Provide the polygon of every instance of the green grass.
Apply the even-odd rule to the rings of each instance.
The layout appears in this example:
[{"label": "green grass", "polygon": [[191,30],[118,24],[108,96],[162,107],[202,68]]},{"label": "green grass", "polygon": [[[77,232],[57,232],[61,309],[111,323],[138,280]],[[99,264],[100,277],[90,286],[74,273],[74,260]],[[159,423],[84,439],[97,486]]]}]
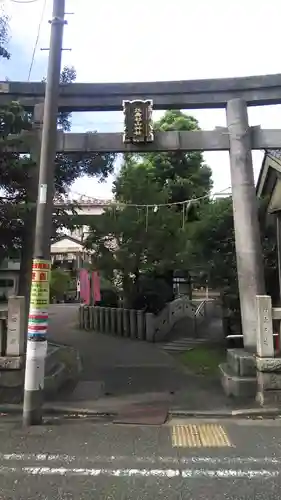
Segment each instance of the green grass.
[{"label": "green grass", "polygon": [[185,365],[190,371],[198,375],[213,376],[218,375],[218,368],[219,364],[225,361],[226,354],[224,349],[211,346],[199,346],[187,351],[183,352],[179,357],[181,363]]}]

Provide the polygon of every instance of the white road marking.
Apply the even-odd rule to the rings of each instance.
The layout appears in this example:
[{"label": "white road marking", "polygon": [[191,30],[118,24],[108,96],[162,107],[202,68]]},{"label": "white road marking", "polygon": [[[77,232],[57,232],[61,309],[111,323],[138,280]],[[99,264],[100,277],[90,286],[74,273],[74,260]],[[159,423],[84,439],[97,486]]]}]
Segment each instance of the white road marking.
[{"label": "white road marking", "polygon": [[[225,457],[191,456],[187,457],[157,456],[134,456],[133,461],[136,463],[145,463],[154,464],[158,463],[171,464],[201,465],[199,464],[220,465],[226,465],[237,466],[253,464],[281,465],[281,458],[271,457],[239,457],[233,456]],[[97,463],[106,463],[130,461],[131,463],[132,457],[119,455],[105,456],[100,455],[88,456],[85,455],[79,456],[64,454],[40,453],[41,454],[31,453],[0,453],[0,462],[10,461],[35,462],[61,462],[68,463],[78,461]]]},{"label": "white road marking", "polygon": [[0,461],[43,461],[41,462],[48,461],[60,461],[69,462],[73,461],[77,459],[77,457],[66,454],[55,454],[45,453],[37,454],[15,453],[10,453],[4,454],[0,453]]},{"label": "white road marking", "polygon": [[140,477],[173,478],[177,477],[193,479],[202,478],[219,478],[227,479],[229,478],[236,479],[249,478],[247,479],[274,478],[280,476],[281,471],[277,470],[258,469],[260,470],[250,469],[245,470],[237,469],[182,469],[137,469],[120,468],[116,469],[102,468],[92,468],[40,467],[10,467],[0,466],[0,474],[5,475],[13,473],[30,475],[35,476],[93,476],[95,477],[100,476],[121,477],[125,478],[134,477]]},{"label": "white road marking", "polygon": [[276,470],[268,470],[264,469],[256,470],[246,469],[248,470],[226,469],[219,469],[215,470],[209,469],[188,469],[180,471],[183,478],[209,477],[207,478],[235,478],[239,479],[244,478],[252,479],[257,478],[272,478],[276,477],[280,475],[280,471]]}]

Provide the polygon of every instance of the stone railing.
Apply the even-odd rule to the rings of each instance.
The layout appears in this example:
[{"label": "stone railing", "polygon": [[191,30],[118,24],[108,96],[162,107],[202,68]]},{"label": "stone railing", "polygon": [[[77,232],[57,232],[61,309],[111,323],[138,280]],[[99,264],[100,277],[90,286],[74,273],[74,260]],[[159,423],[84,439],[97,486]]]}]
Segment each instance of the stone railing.
[{"label": "stone railing", "polygon": [[136,339],[145,340],[149,342],[158,342],[164,339],[170,331],[176,322],[185,317],[189,317],[193,319],[198,306],[193,303],[186,297],[180,297],[169,303],[166,306],[159,314],[147,313],[143,311],[118,308],[111,308],[91,306],[81,306],[79,310],[79,325],[81,329],[92,330],[103,333],[108,333],[116,335]]}]

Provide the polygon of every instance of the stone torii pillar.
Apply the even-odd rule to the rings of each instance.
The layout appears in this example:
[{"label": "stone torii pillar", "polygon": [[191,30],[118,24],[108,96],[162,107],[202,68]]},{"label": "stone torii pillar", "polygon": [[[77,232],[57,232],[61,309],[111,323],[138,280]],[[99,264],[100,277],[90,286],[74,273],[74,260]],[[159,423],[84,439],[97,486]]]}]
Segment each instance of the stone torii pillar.
[{"label": "stone torii pillar", "polygon": [[248,122],[247,103],[241,99],[234,99],[228,102],[226,111],[230,145],[230,162],[233,206],[237,267],[244,347],[249,351],[256,351],[257,326],[256,295],[265,295],[265,287],[263,262],[258,215],[258,208],[254,180],[251,147],[251,136]]}]

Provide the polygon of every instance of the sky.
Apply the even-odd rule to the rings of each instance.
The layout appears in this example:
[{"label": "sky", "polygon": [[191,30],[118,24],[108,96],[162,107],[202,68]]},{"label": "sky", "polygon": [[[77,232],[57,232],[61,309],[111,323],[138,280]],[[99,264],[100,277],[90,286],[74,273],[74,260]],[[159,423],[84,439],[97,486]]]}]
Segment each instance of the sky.
[{"label": "sky", "polygon": [[[172,0],[111,0],[66,0],[67,23],[64,33],[64,47],[72,51],[63,51],[62,65],[73,65],[77,72],[77,82],[119,82],[180,80],[234,77],[277,73],[281,72],[281,63],[278,57],[281,7],[280,0]],[[11,37],[9,48],[12,55],[10,61],[0,61],[0,80],[27,81],[42,11],[45,0],[38,0],[32,3],[15,3],[11,0],[0,0],[10,17]],[[93,130],[100,132],[114,132],[123,131],[122,112],[94,113],[74,113],[72,121],[72,132],[81,132]],[[50,26],[48,22],[51,16],[52,0],[47,0],[30,80],[39,82],[46,73],[48,52],[39,50],[49,46]],[[209,152],[204,154],[205,161],[212,168],[215,193],[230,187],[229,152]],[[249,125],[260,125],[264,128],[281,128],[281,106],[249,108]],[[78,179],[73,186],[73,191],[95,198],[105,199],[111,197],[112,177],[102,184],[93,179]],[[202,129],[211,130],[218,126],[226,126],[225,110],[191,110],[190,114],[197,118]],[[254,151],[253,156],[254,173],[257,180],[264,152]],[[161,112],[154,112],[154,119],[161,117]]]}]

